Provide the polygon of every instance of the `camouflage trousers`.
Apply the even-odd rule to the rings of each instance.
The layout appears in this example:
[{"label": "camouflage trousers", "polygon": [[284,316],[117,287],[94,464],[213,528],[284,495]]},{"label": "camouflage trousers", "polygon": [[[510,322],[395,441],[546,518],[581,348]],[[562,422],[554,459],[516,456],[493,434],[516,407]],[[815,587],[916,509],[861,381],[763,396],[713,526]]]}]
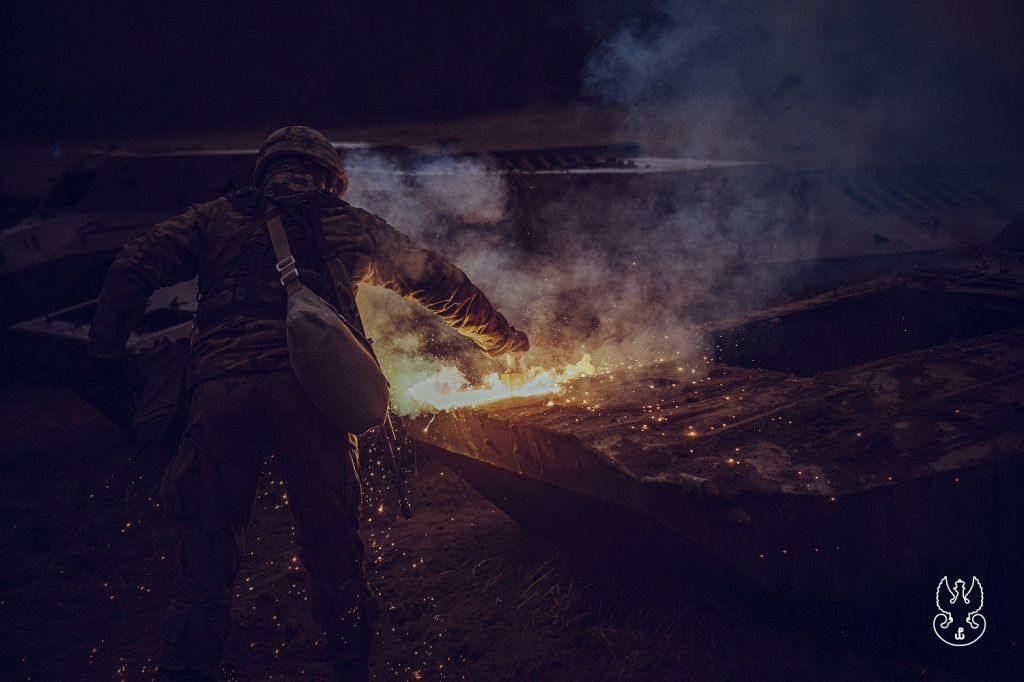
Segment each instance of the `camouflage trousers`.
[{"label": "camouflage trousers", "polygon": [[160,670],[170,679],[208,679],[218,665],[231,625],[230,611],[235,579],[244,555],[245,533],[255,505],[262,468],[267,452],[273,454],[293,518],[298,557],[309,574],[312,616],[327,634],[327,652],[343,679],[365,679],[377,605],[362,572],[364,549],[357,530],[360,493],[355,436],[341,432],[316,409],[290,370],[230,376],[206,381],[193,389],[188,425],[161,483],[161,496],[168,514],[178,522],[181,573],[176,595],[167,612]]}]

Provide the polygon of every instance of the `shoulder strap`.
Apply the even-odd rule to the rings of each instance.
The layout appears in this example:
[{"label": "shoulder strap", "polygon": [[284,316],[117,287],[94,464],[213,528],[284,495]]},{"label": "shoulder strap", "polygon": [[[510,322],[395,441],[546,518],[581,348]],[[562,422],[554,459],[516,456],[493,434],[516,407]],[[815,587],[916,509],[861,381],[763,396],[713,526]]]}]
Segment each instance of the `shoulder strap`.
[{"label": "shoulder strap", "polygon": [[320,257],[330,277],[331,283],[340,307],[339,311],[365,338],[365,333],[359,313],[346,266],[336,255],[335,251],[330,247],[324,232],[320,211],[320,207],[347,206],[347,203],[331,194],[316,189],[305,192],[306,198],[303,209],[307,224],[312,233]]},{"label": "shoulder strap", "polygon": [[[208,306],[204,299],[200,299],[194,320],[201,329],[210,328],[231,317],[242,315],[266,319],[284,319],[284,307],[279,305],[237,301],[213,307]],[[275,219],[280,223],[280,211],[274,208],[257,216],[227,242],[214,259],[213,270],[218,272],[237,255],[259,229],[271,219]],[[246,286],[252,286],[253,282],[249,281]]]},{"label": "shoulder strap", "polygon": [[[281,282],[285,287],[289,296],[305,288],[299,278],[297,266],[289,245],[286,233],[279,215],[274,215],[266,222],[278,263],[276,267],[281,276]],[[340,269],[344,279],[338,278],[328,262],[328,269],[331,275],[332,283],[341,300],[350,302],[349,315],[342,311],[335,310],[341,319],[354,333],[356,337],[364,346],[375,361],[379,363],[372,348],[372,342],[366,335],[361,323],[344,264],[332,257],[332,260]],[[322,224],[317,210],[315,218],[309,221],[314,233],[318,232],[326,247],[326,240],[323,236]],[[347,300],[342,293],[341,286],[348,293]],[[304,203],[303,210],[309,205]]]},{"label": "shoulder strap", "polygon": [[321,207],[344,206],[348,203],[320,190],[310,190],[303,193],[281,198],[271,198],[271,203],[280,208],[267,222],[268,229],[277,260],[277,269],[281,274],[281,281],[289,295],[305,287],[299,279],[297,267],[289,246],[286,233],[279,216],[281,207],[297,207],[302,213],[303,221],[311,232],[319,254],[328,273],[335,293],[338,314],[368,342],[361,320],[346,267],[331,249],[324,233],[320,212]]},{"label": "shoulder strap", "polygon": [[226,197],[233,207],[240,213],[247,216],[255,216],[245,227],[227,241],[219,252],[214,255],[213,270],[218,271],[241,251],[245,244],[268,219],[281,213],[279,208],[264,205],[263,213],[257,214],[257,210],[260,206],[260,194],[257,190],[247,191],[253,188],[247,188],[231,194]]},{"label": "shoulder strap", "polygon": [[304,288],[305,288],[299,278],[297,266],[289,245],[286,233],[279,215],[274,215],[266,222],[277,261],[276,269],[281,275],[281,282],[285,287],[289,296]]}]

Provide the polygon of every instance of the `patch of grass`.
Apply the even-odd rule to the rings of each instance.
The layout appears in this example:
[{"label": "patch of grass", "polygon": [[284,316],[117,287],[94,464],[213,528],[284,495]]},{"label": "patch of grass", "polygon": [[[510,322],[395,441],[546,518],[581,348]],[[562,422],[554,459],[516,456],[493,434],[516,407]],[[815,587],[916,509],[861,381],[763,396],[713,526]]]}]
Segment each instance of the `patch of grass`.
[{"label": "patch of grass", "polygon": [[981,677],[951,677],[940,667],[887,658],[784,610],[784,605],[748,600],[746,594],[714,582],[662,557],[627,556],[574,545],[547,543],[531,537],[531,542],[475,563],[470,579],[477,590],[494,599],[495,611],[507,614],[513,627],[523,631],[550,628],[549,642],[567,649],[585,646],[607,662],[600,679],[615,680],[693,679],[698,680],[806,680],[985,679]]},{"label": "patch of grass", "polygon": [[542,624],[551,624],[564,628],[572,626],[594,616],[590,594],[592,585],[580,583],[578,577],[567,573],[557,564],[555,559],[548,559],[535,566],[507,560],[501,557],[494,557],[480,562],[473,567],[471,574],[482,593],[494,596],[496,604],[511,608],[517,623],[523,627],[535,627]]},{"label": "patch of grass", "polygon": [[730,618],[726,603],[697,583],[677,575],[655,575],[659,572],[639,565],[599,557],[593,550],[548,547],[548,558],[537,561],[493,557],[477,563],[471,573],[478,590],[494,597],[496,606],[512,614],[516,625],[524,629],[547,625],[565,632],[565,641],[582,640],[605,651],[613,664],[607,679],[652,679],[652,671],[659,670],[670,676],[711,664],[722,624]]}]

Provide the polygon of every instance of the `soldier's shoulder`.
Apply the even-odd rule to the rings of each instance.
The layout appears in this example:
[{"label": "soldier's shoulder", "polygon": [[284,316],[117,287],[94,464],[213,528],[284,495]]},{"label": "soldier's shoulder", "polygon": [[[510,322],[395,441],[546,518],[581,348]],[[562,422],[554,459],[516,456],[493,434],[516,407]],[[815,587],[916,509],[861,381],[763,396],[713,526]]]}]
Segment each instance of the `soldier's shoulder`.
[{"label": "soldier's shoulder", "polygon": [[191,204],[182,215],[193,213],[198,217],[208,217],[226,212],[239,212],[234,204],[227,195],[209,201]]},{"label": "soldier's shoulder", "polygon": [[188,217],[193,221],[204,231],[213,225],[236,224],[244,224],[247,218],[254,215],[254,211],[246,202],[240,202],[236,196],[232,193],[207,202],[194,204],[182,215]]},{"label": "soldier's shoulder", "polygon": [[328,209],[328,216],[342,218],[370,229],[378,229],[382,226],[386,226],[386,222],[382,219],[368,211],[361,208],[342,201]]},{"label": "soldier's shoulder", "polygon": [[254,187],[242,188],[230,193],[211,203],[211,208],[222,208],[225,201],[229,205],[237,212],[249,216],[255,215],[259,207],[261,193]]}]

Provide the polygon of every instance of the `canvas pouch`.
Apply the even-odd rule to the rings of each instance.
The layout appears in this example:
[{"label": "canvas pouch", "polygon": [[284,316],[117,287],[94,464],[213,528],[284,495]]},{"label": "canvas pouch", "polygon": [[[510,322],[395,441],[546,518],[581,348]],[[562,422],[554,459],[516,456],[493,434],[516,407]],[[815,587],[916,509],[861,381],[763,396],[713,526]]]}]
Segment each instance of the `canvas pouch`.
[{"label": "canvas pouch", "polygon": [[136,408],[133,420],[133,429],[146,446],[152,449],[167,451],[173,450],[185,426],[189,408],[186,375],[191,343],[188,338],[174,340],[163,338],[152,346],[140,350],[138,354],[138,375],[141,380],[136,399]]},{"label": "canvas pouch", "polygon": [[342,430],[358,435],[383,424],[387,416],[390,396],[388,383],[364,336],[356,330],[328,303],[301,283],[280,217],[273,217],[267,222],[282,279],[287,291],[286,336],[291,366],[298,380],[317,407]]}]

